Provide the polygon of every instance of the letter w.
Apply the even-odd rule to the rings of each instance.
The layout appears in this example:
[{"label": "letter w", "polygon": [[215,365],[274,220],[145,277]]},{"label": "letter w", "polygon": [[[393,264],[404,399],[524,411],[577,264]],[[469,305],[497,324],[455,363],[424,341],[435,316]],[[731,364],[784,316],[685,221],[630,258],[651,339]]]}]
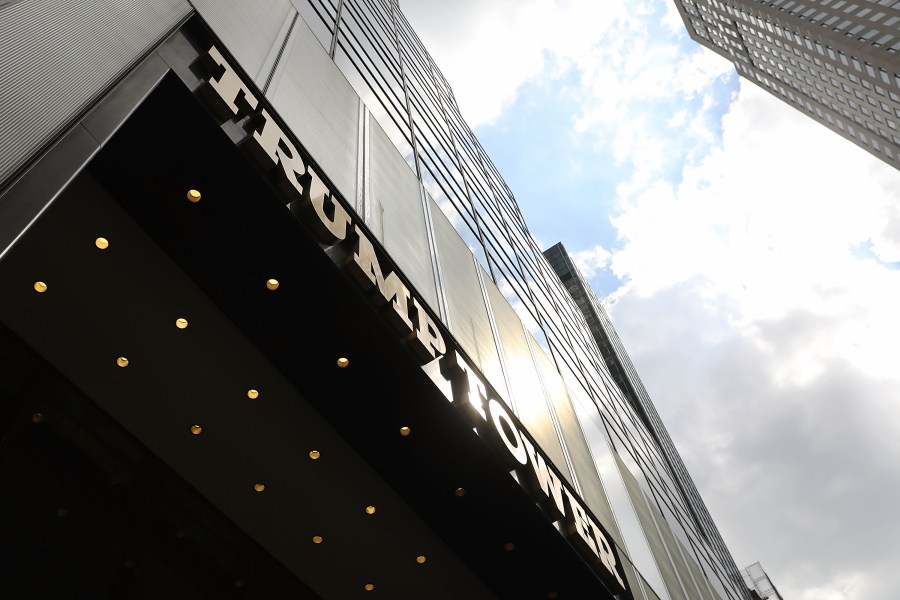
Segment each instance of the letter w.
[{"label": "letter w", "polygon": [[563,518],[565,514],[561,481],[547,465],[542,455],[536,451],[533,445],[524,435],[522,439],[525,446],[532,469],[530,478],[534,491],[542,493],[547,500],[553,500],[548,506],[558,519]]}]

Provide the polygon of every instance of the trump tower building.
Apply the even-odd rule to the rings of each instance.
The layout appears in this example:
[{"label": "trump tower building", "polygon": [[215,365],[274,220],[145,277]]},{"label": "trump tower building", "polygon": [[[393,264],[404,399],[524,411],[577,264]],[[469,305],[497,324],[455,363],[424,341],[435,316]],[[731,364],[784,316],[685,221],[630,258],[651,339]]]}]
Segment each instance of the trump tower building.
[{"label": "trump tower building", "polygon": [[599,303],[560,248],[546,258],[530,236],[512,193],[459,113],[452,91],[394,0],[92,0],[0,1],[0,381],[3,495],[1,596],[5,598],[560,598],[706,600],[749,598],[742,578]]}]

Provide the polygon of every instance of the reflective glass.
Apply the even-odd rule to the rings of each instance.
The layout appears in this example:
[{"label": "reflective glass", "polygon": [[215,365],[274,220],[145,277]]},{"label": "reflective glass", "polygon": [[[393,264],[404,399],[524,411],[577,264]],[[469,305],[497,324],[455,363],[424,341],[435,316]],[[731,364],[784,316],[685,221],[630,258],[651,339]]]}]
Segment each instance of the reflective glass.
[{"label": "reflective glass", "polygon": [[327,50],[330,49],[334,30],[334,15],[329,13],[321,3],[317,1],[303,0],[292,0],[292,4],[299,13],[300,17],[310,29],[323,47]]}]

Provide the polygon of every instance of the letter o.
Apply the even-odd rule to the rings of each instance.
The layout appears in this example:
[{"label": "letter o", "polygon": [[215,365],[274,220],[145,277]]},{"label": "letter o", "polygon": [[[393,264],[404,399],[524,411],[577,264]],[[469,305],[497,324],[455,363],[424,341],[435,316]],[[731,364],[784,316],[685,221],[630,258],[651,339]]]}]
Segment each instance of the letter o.
[{"label": "letter o", "polygon": [[[505,407],[495,399],[491,398],[489,402],[489,410],[494,427],[499,437],[506,447],[513,459],[522,465],[526,465],[528,460],[527,451],[523,443],[519,432],[515,426]],[[508,436],[508,432],[512,432],[512,437]]]}]

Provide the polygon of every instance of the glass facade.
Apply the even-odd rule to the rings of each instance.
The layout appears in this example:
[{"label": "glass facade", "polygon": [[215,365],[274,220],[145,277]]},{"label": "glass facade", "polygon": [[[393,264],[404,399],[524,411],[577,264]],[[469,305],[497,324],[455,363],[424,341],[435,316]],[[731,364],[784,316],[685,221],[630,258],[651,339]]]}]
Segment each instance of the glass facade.
[{"label": "glass facade", "polygon": [[[402,276],[520,423],[608,533],[634,599],[744,599],[750,597],[741,576],[600,305],[585,285],[582,298],[568,284],[581,278],[571,267],[569,278],[558,267],[565,260],[544,255],[528,231],[513,194],[460,113],[451,88],[394,0],[298,0],[274,2],[199,1],[176,3],[156,25],[153,42],[135,39],[133,51],[117,57],[115,76],[99,77],[78,105],[100,102],[131,65],[154,60],[177,64],[170,56],[194,52],[181,37],[164,40],[186,17],[201,20],[252,85],[257,96],[311,155],[311,162],[379,248],[396,263]],[[79,107],[67,107],[20,147],[13,147],[1,166],[4,188],[54,142],[59,131],[87,131],[95,140],[103,139]],[[40,8],[58,12],[62,23],[68,6],[26,0],[0,7],[0,31],[10,18],[24,19]],[[46,36],[61,40],[72,34],[62,29],[21,41],[36,48],[25,59],[39,60],[41,48],[56,48]],[[32,74],[32,85],[50,97],[58,96],[53,72]],[[13,123],[31,108],[26,102],[2,104],[4,118]],[[140,16],[120,21],[123,36],[148,30]],[[193,90],[202,87],[196,70],[184,69],[177,76]],[[0,69],[27,60],[0,54]],[[234,137],[238,125],[226,123],[221,128]],[[0,91],[18,94],[0,81]],[[0,218],[9,207],[0,200]],[[99,36],[96,43],[114,43]]]},{"label": "glass facade", "polygon": [[[629,536],[620,535],[625,552],[648,546],[635,563],[654,582],[646,597],[675,598],[709,597],[742,598],[745,593],[738,571],[645,392],[638,403],[620,390],[621,379],[611,373],[584,316],[532,238],[511,191],[461,115],[449,85],[396,4],[388,0],[345,0],[324,11],[321,2],[294,2],[303,17],[316,15],[309,27],[363,101],[367,113],[387,135],[422,183],[436,245],[437,269],[445,279],[441,293],[445,321],[498,391],[505,394],[524,422],[583,495],[593,496],[597,515],[609,504],[601,490],[614,484],[597,477],[598,452],[614,452],[617,466],[608,477],[633,482],[627,501],[620,503],[619,511],[635,514],[641,527]],[[526,379],[512,374],[523,347],[505,325],[501,330],[496,300],[485,314],[472,267],[459,264],[463,244],[480,265],[484,286],[493,300],[500,290],[524,323],[547,399],[516,393]],[[607,438],[604,451],[595,443],[592,456],[580,450],[585,434]],[[574,441],[569,439],[574,413],[574,406],[582,420]],[[587,480],[598,480],[600,493],[586,494]],[[580,483],[578,473],[589,469],[593,472]],[[458,243],[447,232],[451,224],[456,230]],[[640,382],[628,361],[631,377]]]},{"label": "glass facade", "polygon": [[895,0],[759,0],[751,2],[720,0],[675,0],[688,32],[693,39],[732,61],[738,73],[893,166],[900,167],[900,60],[900,3]]}]

